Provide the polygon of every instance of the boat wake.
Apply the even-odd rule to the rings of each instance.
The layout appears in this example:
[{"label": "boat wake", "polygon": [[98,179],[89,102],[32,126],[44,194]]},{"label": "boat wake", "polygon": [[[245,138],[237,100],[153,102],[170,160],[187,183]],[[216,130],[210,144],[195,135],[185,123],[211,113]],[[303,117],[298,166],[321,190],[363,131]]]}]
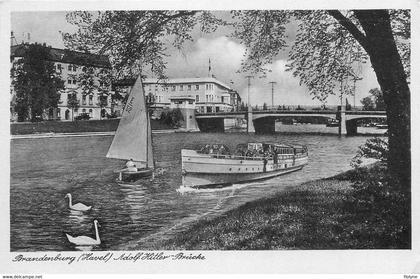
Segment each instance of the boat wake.
[{"label": "boat wake", "polygon": [[271,185],[270,183],[254,182],[250,182],[248,183],[232,184],[232,185],[224,187],[216,188],[199,188],[199,189],[187,186],[181,185],[176,191],[181,194],[194,193],[203,193],[220,192],[234,190],[241,189],[247,187],[259,187],[264,186]]}]

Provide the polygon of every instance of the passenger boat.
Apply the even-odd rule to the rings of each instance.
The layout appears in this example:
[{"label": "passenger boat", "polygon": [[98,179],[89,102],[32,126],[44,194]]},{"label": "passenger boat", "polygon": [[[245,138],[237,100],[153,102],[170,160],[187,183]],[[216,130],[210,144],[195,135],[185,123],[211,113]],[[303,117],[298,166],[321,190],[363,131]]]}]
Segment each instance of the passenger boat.
[{"label": "passenger boat", "polygon": [[123,182],[134,183],[144,177],[148,177],[153,176],[154,165],[152,145],[151,127],[145,99],[143,87],[140,75],[131,90],[115,135],[107,154],[106,157],[110,158],[126,160],[132,160],[135,166],[131,168],[126,168],[114,171],[119,174],[117,180],[118,183],[125,183]]},{"label": "passenger boat", "polygon": [[250,182],[270,178],[299,170],[308,163],[308,149],[304,146],[295,146],[283,144],[263,143],[247,143],[238,145],[234,154],[229,153],[229,148],[225,145],[206,145],[198,150],[186,149],[181,149],[182,159],[182,180],[183,186],[194,188],[217,188],[239,183]]}]

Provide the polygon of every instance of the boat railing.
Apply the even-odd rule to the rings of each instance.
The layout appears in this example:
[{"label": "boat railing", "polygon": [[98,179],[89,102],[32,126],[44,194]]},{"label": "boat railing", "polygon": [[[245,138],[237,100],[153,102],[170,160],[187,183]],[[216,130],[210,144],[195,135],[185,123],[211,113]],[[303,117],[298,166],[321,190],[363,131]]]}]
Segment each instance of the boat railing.
[{"label": "boat railing", "polygon": [[[270,154],[269,156],[249,156],[225,154],[209,153],[199,152],[197,153],[209,155],[213,158],[222,159],[227,159],[248,160],[261,160],[267,159],[271,160],[275,157],[274,156]],[[303,153],[301,154],[278,154],[277,157],[278,160],[283,160],[290,159],[299,158],[307,156],[307,155]]]}]

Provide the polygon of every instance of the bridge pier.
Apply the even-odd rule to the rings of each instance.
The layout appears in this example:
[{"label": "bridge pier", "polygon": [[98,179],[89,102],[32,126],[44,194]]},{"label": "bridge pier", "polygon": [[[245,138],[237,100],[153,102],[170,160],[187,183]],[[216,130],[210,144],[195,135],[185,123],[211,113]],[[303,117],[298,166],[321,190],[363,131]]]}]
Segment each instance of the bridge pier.
[{"label": "bridge pier", "polygon": [[346,127],[347,135],[350,136],[357,135],[357,120],[349,120],[347,121],[346,122]]},{"label": "bridge pier", "polygon": [[224,132],[225,128],[224,127],[224,118],[210,118],[206,119],[196,119],[200,131],[203,132]]},{"label": "bridge pier", "polygon": [[247,119],[247,133],[255,133],[255,130],[253,120],[253,115],[251,106],[248,106]]}]

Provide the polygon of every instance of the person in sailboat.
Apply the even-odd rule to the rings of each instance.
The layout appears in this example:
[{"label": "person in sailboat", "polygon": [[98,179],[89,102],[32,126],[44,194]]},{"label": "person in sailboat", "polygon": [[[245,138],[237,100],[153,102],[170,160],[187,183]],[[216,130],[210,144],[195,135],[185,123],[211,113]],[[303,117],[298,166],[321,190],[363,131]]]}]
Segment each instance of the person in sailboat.
[{"label": "person in sailboat", "polygon": [[120,171],[129,172],[137,172],[138,170],[133,160],[131,159],[129,160],[128,160],[126,164],[126,168],[125,168]]}]

